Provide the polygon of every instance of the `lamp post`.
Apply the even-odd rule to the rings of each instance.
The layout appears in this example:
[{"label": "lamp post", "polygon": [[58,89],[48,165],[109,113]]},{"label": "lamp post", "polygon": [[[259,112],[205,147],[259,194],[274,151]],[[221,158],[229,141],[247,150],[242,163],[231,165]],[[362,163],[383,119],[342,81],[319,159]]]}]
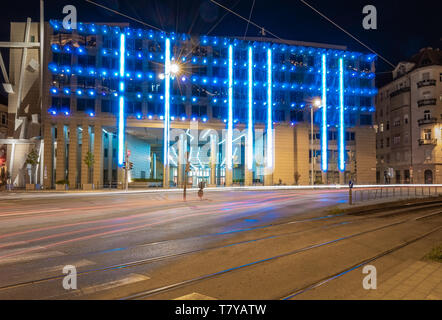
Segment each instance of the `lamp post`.
[{"label": "lamp post", "polygon": [[313,142],[314,134],[314,109],[315,107],[319,107],[321,104],[321,99],[319,98],[315,98],[312,102],[310,110],[310,115],[311,115],[310,119],[311,125],[311,136],[310,140],[311,160],[311,184],[313,187],[314,183],[314,162],[316,157],[314,155],[314,146]]}]

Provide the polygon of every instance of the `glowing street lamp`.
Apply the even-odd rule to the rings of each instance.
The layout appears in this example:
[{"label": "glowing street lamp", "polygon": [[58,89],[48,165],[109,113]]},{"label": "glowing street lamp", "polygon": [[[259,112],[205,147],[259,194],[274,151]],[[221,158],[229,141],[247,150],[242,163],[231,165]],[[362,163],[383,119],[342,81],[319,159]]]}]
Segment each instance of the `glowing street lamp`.
[{"label": "glowing street lamp", "polygon": [[173,75],[177,75],[179,73],[180,69],[179,65],[175,63],[171,63],[170,67],[170,71]]},{"label": "glowing street lamp", "polygon": [[315,98],[313,101],[313,106],[316,107],[320,107],[321,105],[321,99],[319,98]]}]

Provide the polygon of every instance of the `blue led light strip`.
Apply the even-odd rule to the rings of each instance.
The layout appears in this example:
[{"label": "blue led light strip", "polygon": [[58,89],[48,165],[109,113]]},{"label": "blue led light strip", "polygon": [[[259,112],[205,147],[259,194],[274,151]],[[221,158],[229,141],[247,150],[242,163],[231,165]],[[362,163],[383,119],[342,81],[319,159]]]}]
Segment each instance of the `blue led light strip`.
[{"label": "blue led light strip", "polygon": [[226,164],[228,169],[231,170],[232,168],[232,149],[233,127],[233,46],[229,44],[228,53],[228,119],[227,142],[227,151]]},{"label": "blue led light strip", "polygon": [[125,138],[125,100],[124,93],[125,85],[124,81],[125,75],[125,58],[126,54],[125,47],[125,34],[121,32],[120,37],[119,65],[120,66],[119,79],[120,77],[119,87],[119,104],[118,127],[118,165],[122,167],[124,160]]},{"label": "blue led light strip", "polygon": [[344,110],[344,81],[343,62],[343,58],[340,58],[339,61],[339,102],[340,106],[339,121],[339,145],[338,143],[339,149],[339,171],[345,171],[345,133]]},{"label": "blue led light strip", "polygon": [[247,166],[248,170],[252,170],[253,166],[253,74],[252,70],[253,66],[253,54],[252,47],[249,47],[248,50],[248,126],[247,141],[248,139],[247,146],[247,156],[248,154],[247,162]]},{"label": "blue led light strip", "polygon": [[165,44],[165,97],[164,114],[165,112],[164,119],[164,165],[165,167],[169,165],[169,141],[170,119],[170,39],[166,37]]},{"label": "blue led light strip", "polygon": [[321,167],[323,172],[326,172],[328,169],[328,164],[327,151],[328,147],[327,128],[327,92],[326,94],[327,87],[327,83],[326,79],[327,75],[326,58],[326,54],[323,54],[322,57],[322,113],[321,136]]},{"label": "blue led light strip", "polygon": [[266,162],[267,168],[273,168],[273,134],[272,129],[273,131],[272,108],[272,50],[269,48],[267,51],[267,164]]}]

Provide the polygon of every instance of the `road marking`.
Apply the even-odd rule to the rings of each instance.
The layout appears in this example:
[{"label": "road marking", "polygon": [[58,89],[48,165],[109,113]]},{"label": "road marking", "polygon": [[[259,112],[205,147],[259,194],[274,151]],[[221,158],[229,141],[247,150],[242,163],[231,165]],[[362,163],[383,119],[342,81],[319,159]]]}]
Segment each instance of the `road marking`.
[{"label": "road marking", "polygon": [[96,263],[90,260],[83,259],[75,262],[68,262],[62,265],[52,266],[54,267],[49,267],[44,269],[45,272],[60,272],[61,275],[63,268],[67,265],[71,265],[77,268],[77,269],[81,267],[88,266],[96,264]]},{"label": "road marking", "polygon": [[[0,259],[0,265],[15,263],[27,262],[29,261],[43,259],[51,257],[60,256],[65,255],[65,253],[58,251],[48,251],[44,252],[41,252],[27,253],[15,255],[3,258]],[[35,250],[44,249],[44,247],[39,246],[37,247],[31,247],[28,249]]]},{"label": "road marking", "polygon": [[100,284],[92,286],[90,286],[80,290],[83,295],[86,295],[94,293],[105,290],[109,290],[120,286],[132,284],[138,282],[145,281],[150,279],[150,277],[144,275],[138,274],[130,274],[130,275],[121,279]]},{"label": "road marking", "polygon": [[218,300],[218,299],[208,296],[197,293],[193,292],[195,293],[188,294],[174,299],[172,300]]}]

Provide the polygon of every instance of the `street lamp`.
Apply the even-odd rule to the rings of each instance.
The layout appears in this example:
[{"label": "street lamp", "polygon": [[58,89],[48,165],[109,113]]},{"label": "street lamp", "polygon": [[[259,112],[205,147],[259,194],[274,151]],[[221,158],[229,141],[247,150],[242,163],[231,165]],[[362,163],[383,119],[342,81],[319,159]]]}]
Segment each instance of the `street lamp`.
[{"label": "street lamp", "polygon": [[178,74],[180,70],[179,65],[175,63],[172,63],[170,66],[170,72],[174,75]]},{"label": "street lamp", "polygon": [[314,133],[314,108],[319,108],[321,105],[321,99],[319,98],[314,98],[311,105],[310,112],[311,118],[310,116],[311,128],[311,137],[310,141],[311,159],[311,184],[313,187],[314,183],[314,162],[316,157],[314,155],[314,147],[313,143]]}]

